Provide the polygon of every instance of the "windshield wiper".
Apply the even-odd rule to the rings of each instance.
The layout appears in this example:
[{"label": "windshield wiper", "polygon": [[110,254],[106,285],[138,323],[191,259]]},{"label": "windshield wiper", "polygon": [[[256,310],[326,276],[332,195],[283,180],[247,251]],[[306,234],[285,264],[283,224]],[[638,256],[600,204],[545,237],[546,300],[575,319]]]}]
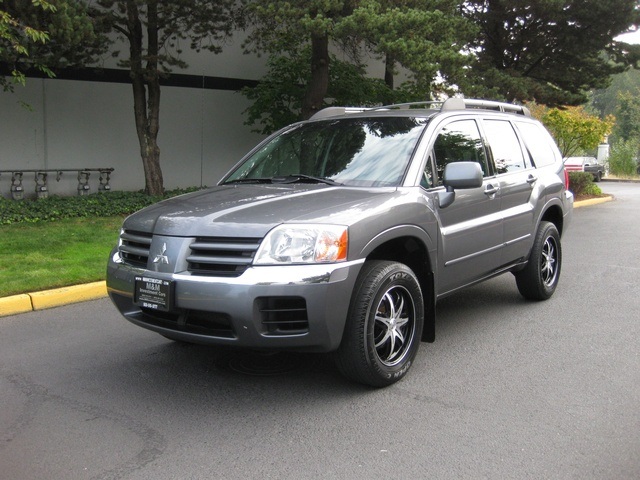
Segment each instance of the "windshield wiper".
[{"label": "windshield wiper", "polygon": [[318,177],[302,174],[297,173],[284,176],[274,177],[270,180],[274,183],[282,183],[286,184],[302,182],[321,183],[334,186],[344,185],[329,178],[322,177]]},{"label": "windshield wiper", "polygon": [[269,178],[238,178],[240,179],[235,179],[226,181],[222,183],[222,185],[235,184],[260,184],[271,183],[272,180]]}]

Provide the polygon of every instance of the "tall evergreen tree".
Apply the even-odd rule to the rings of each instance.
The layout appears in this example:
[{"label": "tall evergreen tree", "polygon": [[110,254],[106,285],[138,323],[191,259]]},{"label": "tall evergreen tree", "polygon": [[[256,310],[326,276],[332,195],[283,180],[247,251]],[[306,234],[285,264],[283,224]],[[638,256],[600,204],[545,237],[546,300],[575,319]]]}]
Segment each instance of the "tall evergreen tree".
[{"label": "tall evergreen tree", "polygon": [[284,0],[250,0],[245,11],[245,18],[250,27],[248,40],[245,45],[250,50],[278,55],[284,53],[296,58],[307,45],[310,49],[310,74],[302,102],[302,118],[308,118],[322,107],[329,86],[330,42],[337,27],[342,20],[353,12],[355,0],[311,0],[307,2],[291,2]]},{"label": "tall evergreen tree", "polygon": [[[24,84],[26,79],[25,74],[31,69],[38,69],[53,78],[55,69],[91,63],[106,50],[106,38],[100,34],[100,29],[88,15],[86,2],[75,0],[0,0],[0,87],[10,91],[15,84]],[[5,72],[10,76],[4,77]]]},{"label": "tall evergreen tree", "polygon": [[362,44],[375,55],[385,59],[385,82],[391,90],[396,86],[394,80],[398,64],[411,75],[418,89],[428,96],[439,88],[445,88],[456,82],[467,62],[468,56],[464,53],[469,43],[477,33],[477,29],[469,20],[462,16],[458,0],[361,0],[353,12],[343,23],[341,33],[357,41],[358,45]]},{"label": "tall evergreen tree", "polygon": [[472,28],[469,22],[461,16],[457,1],[449,0],[314,0],[307,2],[292,2],[284,0],[247,0],[246,17],[250,25],[247,49],[266,52],[272,55],[285,55],[298,60],[306,48],[311,50],[309,76],[304,78],[305,89],[301,104],[300,119],[308,118],[324,106],[331,86],[331,50],[344,53],[343,57],[359,68],[362,64],[362,56],[367,51],[385,60],[386,65],[385,81],[389,90],[393,90],[396,65],[401,65],[410,75],[422,99],[427,99],[438,80],[446,82],[452,73],[459,73],[464,65],[464,50]]},{"label": "tall evergreen tree", "polygon": [[638,47],[615,42],[614,38],[638,23],[640,13],[637,0],[539,0],[535,2],[523,0],[472,0],[464,2],[465,15],[480,27],[480,34],[471,47],[475,57],[463,88],[467,94],[514,100],[532,100],[550,105],[577,105],[586,101],[586,93],[589,89],[606,87],[613,73],[620,72],[638,60]]}]

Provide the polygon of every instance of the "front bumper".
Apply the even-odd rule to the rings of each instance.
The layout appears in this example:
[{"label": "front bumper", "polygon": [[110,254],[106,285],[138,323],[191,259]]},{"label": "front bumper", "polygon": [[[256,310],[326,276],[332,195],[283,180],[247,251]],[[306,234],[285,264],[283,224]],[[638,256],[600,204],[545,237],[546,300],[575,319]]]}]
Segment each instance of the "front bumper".
[{"label": "front bumper", "polygon": [[[192,275],[188,272],[174,273],[153,272],[125,264],[115,248],[109,260],[107,272],[107,288],[110,298],[123,316],[132,323],[172,338],[200,344],[237,346],[261,349],[290,349],[314,351],[331,351],[338,348],[343,333],[352,292],[363,261],[323,265],[300,265],[251,267],[238,277],[229,278]],[[170,281],[174,283],[173,301],[169,312],[159,312],[134,304],[135,276],[146,276]]]}]

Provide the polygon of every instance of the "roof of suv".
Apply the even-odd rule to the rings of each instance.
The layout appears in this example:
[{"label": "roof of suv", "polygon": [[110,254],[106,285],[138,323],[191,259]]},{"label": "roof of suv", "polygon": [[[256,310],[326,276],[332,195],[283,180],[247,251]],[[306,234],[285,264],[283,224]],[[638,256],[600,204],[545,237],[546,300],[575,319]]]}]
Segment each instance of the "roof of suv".
[{"label": "roof of suv", "polygon": [[373,113],[387,113],[392,112],[397,115],[398,110],[405,110],[407,113],[425,115],[430,116],[440,112],[444,112],[460,110],[477,109],[511,113],[531,117],[530,111],[527,107],[508,103],[473,99],[450,98],[443,101],[432,101],[405,103],[374,107],[328,107],[319,111],[311,117],[311,120],[316,120],[352,114]]}]

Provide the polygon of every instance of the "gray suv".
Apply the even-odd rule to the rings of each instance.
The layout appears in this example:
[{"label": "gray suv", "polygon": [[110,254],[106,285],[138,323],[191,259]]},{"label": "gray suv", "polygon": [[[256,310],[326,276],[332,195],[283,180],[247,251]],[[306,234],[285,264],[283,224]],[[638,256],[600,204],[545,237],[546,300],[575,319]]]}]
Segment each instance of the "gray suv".
[{"label": "gray suv", "polygon": [[572,218],[573,197],[569,190],[561,156],[550,135],[525,107],[502,103],[454,98],[438,104],[396,105],[369,109],[331,107],[302,122],[284,128],[255,147],[213,188],[166,200],[137,212],[124,221],[118,246],[111,252],[106,281],[111,300],[127,320],[174,340],[208,345],[245,347],[251,349],[332,352],[340,372],[355,381],[378,387],[391,384],[406,375],[422,342],[435,340],[435,312],[438,299],[505,272],[513,272],[518,290],[526,299],[545,300],[554,294],[561,271],[561,235]]}]

